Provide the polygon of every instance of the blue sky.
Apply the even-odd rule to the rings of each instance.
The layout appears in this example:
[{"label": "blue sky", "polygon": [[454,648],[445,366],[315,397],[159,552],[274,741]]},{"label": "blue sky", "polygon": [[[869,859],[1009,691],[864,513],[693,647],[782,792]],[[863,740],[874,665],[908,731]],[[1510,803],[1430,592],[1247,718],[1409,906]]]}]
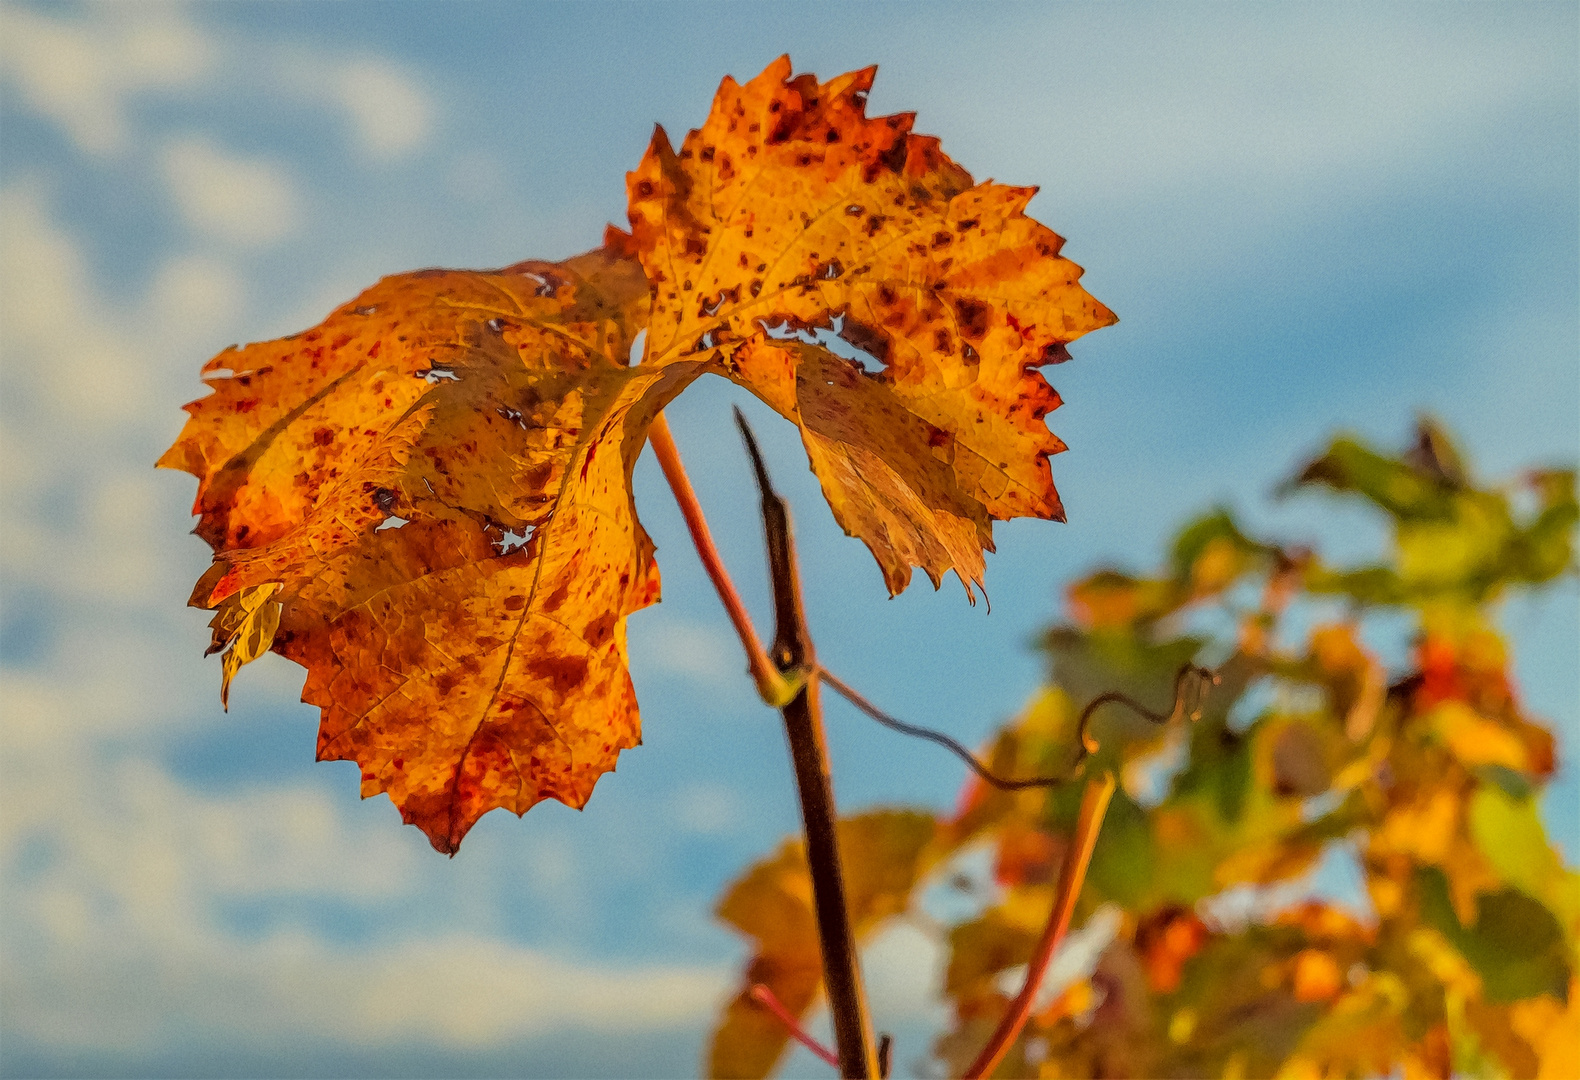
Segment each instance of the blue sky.
[{"label": "blue sky", "polygon": [[[629,641],[646,734],[580,815],[556,805],[483,819],[454,861],[439,858],[382,798],[359,802],[354,764],[313,764],[315,711],[298,703],[301,669],[272,656],[242,672],[222,715],[203,616],[182,606],[208,550],[188,533],[192,479],[150,467],[178,431],[202,361],[225,345],[300,331],[382,275],[427,265],[487,267],[584,251],[624,215],[624,172],[638,162],[655,121],[677,136],[703,119],[720,76],[751,77],[781,52],[822,77],[878,62],[870,112],[908,111],[978,178],[1042,186],[1030,212],[1064,236],[1090,290],[1122,316],[1049,374],[1068,404],[1049,419],[1071,450],[1053,461],[1070,522],[1000,525],[986,580],[993,610],[924,584],[891,601],[868,554],[834,527],[792,429],[717,380],[705,380],[669,411],[727,562],[766,626],[767,600],[749,476],[726,417],[743,400],[796,509],[812,624],[823,660],[893,711],[976,742],[1030,695],[1042,674],[1029,640],[1055,616],[1062,584],[1100,561],[1147,568],[1185,514],[1222,501],[1261,527],[1361,556],[1379,539],[1374,521],[1322,504],[1272,502],[1273,486],[1337,428],[1399,445],[1419,408],[1442,416],[1489,477],[1580,455],[1580,37],[1574,5],[366,4],[53,5],[0,3],[0,915],[0,1071],[7,1075],[687,1075],[742,949],[708,914],[720,886],[797,825],[777,717],[756,704],[740,657],[650,458],[637,469],[638,509],[659,547],[666,601],[631,620]],[[841,806],[949,805],[963,777],[954,760],[829,706]],[[1527,703],[1557,723],[1570,756],[1580,739],[1580,619],[1572,580],[1547,600],[1506,608]],[[918,932],[900,928],[867,959],[879,1024],[902,1033],[901,1066],[921,1063],[939,956]],[[1567,763],[1545,811],[1571,856],[1580,846],[1580,780]]]}]

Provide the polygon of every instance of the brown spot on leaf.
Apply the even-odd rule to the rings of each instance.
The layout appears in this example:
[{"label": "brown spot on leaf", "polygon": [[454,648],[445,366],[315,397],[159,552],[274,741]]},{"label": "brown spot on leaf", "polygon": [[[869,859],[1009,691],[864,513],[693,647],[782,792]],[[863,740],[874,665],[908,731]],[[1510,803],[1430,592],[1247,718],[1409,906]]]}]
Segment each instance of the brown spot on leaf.
[{"label": "brown spot on leaf", "polygon": [[967,298],[956,299],[955,306],[958,321],[959,331],[964,337],[974,340],[980,340],[987,333],[990,314],[990,307],[985,303]]},{"label": "brown spot on leaf", "polygon": [[544,656],[531,659],[525,666],[526,671],[533,677],[550,683],[554,693],[564,696],[579,687],[586,677],[588,670],[588,660],[579,656]]},{"label": "brown spot on leaf", "polygon": [[618,621],[618,617],[611,611],[607,611],[589,623],[584,635],[584,639],[588,645],[596,649],[606,644],[613,634],[614,628]]}]

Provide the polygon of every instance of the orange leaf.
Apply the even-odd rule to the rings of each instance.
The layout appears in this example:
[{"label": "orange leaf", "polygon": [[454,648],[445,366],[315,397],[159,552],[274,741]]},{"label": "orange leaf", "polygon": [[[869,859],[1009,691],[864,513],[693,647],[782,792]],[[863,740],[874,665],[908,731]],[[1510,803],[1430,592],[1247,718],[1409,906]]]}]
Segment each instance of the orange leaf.
[{"label": "orange leaf", "polygon": [[[839,523],[873,550],[891,594],[904,590],[916,565],[937,585],[952,568],[971,593],[983,581],[983,549],[992,550],[991,521],[1023,516],[1063,520],[1047,459],[1064,448],[1042,419],[1061,402],[1036,368],[1066,359],[1065,344],[1116,319],[1078,285],[1081,269],[1058,255],[1061,238],[1023,214],[1036,189],[977,183],[928,137],[911,134],[911,114],[869,119],[863,111],[875,68],[860,70],[820,84],[810,74],[792,78],[789,57],[782,57],[744,86],[725,78],[704,127],[689,133],[677,154],[660,128],[639,168],[628,176],[633,241],[654,290],[646,362],[662,365],[704,355],[800,427],[809,456]],[[864,349],[882,369],[871,373],[827,347],[837,333],[846,353]]]},{"label": "orange leaf", "polygon": [[203,369],[215,393],[188,406],[191,420],[159,464],[198,475],[197,532],[216,549],[215,562],[193,593],[193,605],[221,609],[215,637],[239,620],[223,614],[228,597],[275,582],[280,609],[273,649],[309,668],[302,699],[323,709],[317,756],[359,762],[364,796],[385,792],[438,850],[452,854],[479,816],[499,806],[520,814],[545,797],[580,807],[621,750],[639,742],[639,717],[626,666],[624,617],[659,596],[651,543],[636,519],[629,478],[652,418],[701,368],[695,364],[660,370],[627,367],[627,354],[648,306],[646,282],[636,262],[605,248],[559,264],[527,262],[496,272],[424,271],[387,278],[304,334],[221,353]]},{"label": "orange leaf", "polygon": [[1135,950],[1145,970],[1149,987],[1153,993],[1162,994],[1172,993],[1179,987],[1185,964],[1202,949],[1212,933],[1192,910],[1176,905],[1169,905],[1149,914],[1138,925],[1135,934]]}]

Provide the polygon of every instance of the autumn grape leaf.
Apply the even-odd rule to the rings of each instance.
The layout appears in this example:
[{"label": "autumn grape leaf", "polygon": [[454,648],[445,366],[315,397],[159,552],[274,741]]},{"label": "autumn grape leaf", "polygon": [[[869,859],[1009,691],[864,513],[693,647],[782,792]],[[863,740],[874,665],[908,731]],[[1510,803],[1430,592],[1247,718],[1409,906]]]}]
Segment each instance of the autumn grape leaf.
[{"label": "autumn grape leaf", "polygon": [[[1022,213],[1033,189],[976,184],[901,116],[867,120],[862,107],[871,69],[821,85],[780,60],[744,88],[726,78],[708,124],[675,155],[660,130],[630,184],[633,235],[610,230],[603,248],[563,263],[525,262],[496,272],[423,271],[385,279],[305,334],[222,353],[203,369],[214,393],[188,406],[189,424],[160,463],[198,476],[197,531],[216,551],[190,602],[214,612],[211,652],[223,650],[222,702],[240,668],[271,649],[308,667],[303,699],[322,708],[318,756],[359,762],[365,796],[384,791],[439,850],[452,853],[478,816],[497,806],[523,812],[544,797],[579,807],[640,729],[625,659],[624,617],[658,598],[651,544],[634,516],[630,472],[657,412],[704,370],[727,374],[797,422],[838,521],[873,548],[892,593],[921,565],[936,584],[953,568],[974,595],[995,518],[1062,516],[1046,458],[1063,447],[1042,421],[1059,400],[1035,368],[1065,358],[1064,343],[1114,318],[1078,286],[1079,268],[1057,256],[1060,239]],[[874,375],[841,358],[836,331],[883,363]],[[627,361],[644,328],[648,339],[642,364]]]},{"label": "autumn grape leaf", "polygon": [[[726,77],[703,128],[689,133],[677,154],[660,128],[628,185],[633,241],[654,290],[646,363],[662,365],[704,356],[800,427],[809,458],[840,525],[871,548],[891,593],[902,591],[919,565],[936,586],[951,568],[971,592],[983,583],[983,549],[992,550],[991,520],[1023,516],[1063,520],[1047,459],[1064,448],[1042,419],[1061,402],[1037,368],[1066,359],[1065,344],[1116,319],[1079,286],[1080,267],[1058,256],[1061,238],[1023,214],[1036,189],[974,182],[930,137],[911,134],[912,114],[868,119],[863,110],[875,69],[867,68],[820,84],[812,74],[792,78],[787,56],[743,86]],[[848,354],[864,350],[880,370],[869,372]]]},{"label": "autumn grape leaf", "polygon": [[322,709],[318,757],[359,762],[364,796],[384,791],[440,851],[453,853],[478,816],[498,806],[520,813],[545,797],[580,807],[621,750],[639,742],[639,720],[625,658],[625,617],[659,596],[651,543],[635,518],[629,476],[651,420],[701,365],[629,368],[628,352],[645,319],[648,289],[639,265],[615,252],[618,244],[558,264],[527,262],[495,272],[423,271],[386,278],[305,334],[221,352],[203,369],[214,393],[191,404],[186,429],[159,463],[198,475],[197,532],[215,548],[215,562],[194,591],[192,604],[215,609],[214,648],[226,648],[225,680],[270,646],[309,669],[302,699]]}]

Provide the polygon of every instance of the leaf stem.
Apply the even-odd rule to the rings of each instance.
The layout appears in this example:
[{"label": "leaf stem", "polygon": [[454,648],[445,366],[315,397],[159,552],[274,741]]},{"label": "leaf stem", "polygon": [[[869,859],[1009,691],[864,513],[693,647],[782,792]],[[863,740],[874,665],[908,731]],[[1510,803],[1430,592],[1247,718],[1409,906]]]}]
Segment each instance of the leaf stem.
[{"label": "leaf stem", "polygon": [[753,437],[738,409],[735,415],[750,454],[761,493],[761,505],[775,605],[776,633],[769,655],[780,672],[795,671],[810,673],[799,690],[781,709],[797,782],[824,974],[842,1077],[879,1080],[881,1073],[847,902],[837,841],[836,816],[828,752],[821,720],[814,648],[805,620],[788,505],[774,490]]},{"label": "leaf stem", "polygon": [[990,1076],[1023,1030],[1034,1000],[1053,957],[1066,934],[1075,903],[1081,892],[1086,873],[1105,814],[1116,785],[1114,774],[1106,770],[1101,777],[1087,780],[1074,833],[1064,856],[1056,897],[1049,920],[1030,960],[1024,984],[986,1045],[964,1075],[969,1080],[977,1080]]},{"label": "leaf stem", "polygon": [[793,1038],[826,1063],[837,1068],[840,1064],[839,1057],[809,1034],[800,1024],[797,1018],[788,1011],[769,987],[759,983],[751,988],[750,997],[772,1013],[786,1028]]},{"label": "leaf stem", "polygon": [[731,580],[714,543],[703,512],[687,474],[664,415],[661,411],[649,429],[649,440],[686,523],[699,558],[723,604],[747,655],[750,673],[762,699],[777,709],[793,696],[795,687],[772,663],[759,640],[743,603]]}]

